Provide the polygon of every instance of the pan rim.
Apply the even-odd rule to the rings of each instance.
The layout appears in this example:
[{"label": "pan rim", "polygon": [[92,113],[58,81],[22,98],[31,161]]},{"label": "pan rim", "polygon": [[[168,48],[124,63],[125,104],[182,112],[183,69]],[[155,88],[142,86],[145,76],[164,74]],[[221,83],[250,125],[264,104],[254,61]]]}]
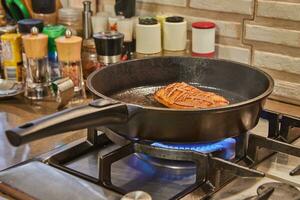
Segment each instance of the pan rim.
[{"label": "pan rim", "polygon": [[[273,91],[274,87],[274,80],[269,74],[262,70],[257,67],[252,66],[247,64],[241,63],[235,61],[231,61],[223,59],[209,58],[200,58],[198,59],[207,60],[213,60],[225,62],[235,64],[241,65],[252,70],[255,70],[259,72],[265,76],[268,80],[269,84],[268,88],[261,94],[253,98],[243,101],[237,103],[231,104],[224,106],[209,108],[202,108],[180,109],[168,108],[149,106],[144,106],[136,104],[128,103],[118,100],[114,99],[99,92],[95,90],[93,86],[92,85],[92,80],[94,76],[102,70],[103,70],[108,67],[112,67],[116,65],[117,65],[121,64],[119,63],[112,64],[104,68],[101,68],[96,70],[89,75],[87,79],[87,86],[90,91],[95,95],[101,98],[113,101],[122,103],[126,105],[143,108],[143,109],[161,111],[177,111],[193,113],[194,112],[226,111],[227,110],[234,109],[254,103],[268,97]],[[197,57],[187,56],[154,56],[150,57],[139,59],[138,58],[126,61],[121,62],[126,63],[134,61],[146,60],[153,59],[157,59],[180,58],[190,58],[197,59]]]}]

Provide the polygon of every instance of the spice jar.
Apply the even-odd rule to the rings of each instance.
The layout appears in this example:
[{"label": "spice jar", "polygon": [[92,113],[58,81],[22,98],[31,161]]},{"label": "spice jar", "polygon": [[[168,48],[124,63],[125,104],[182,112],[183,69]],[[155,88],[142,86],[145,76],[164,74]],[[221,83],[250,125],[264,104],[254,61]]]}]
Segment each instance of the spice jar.
[{"label": "spice jar", "polygon": [[[2,35],[6,33],[15,33],[16,31],[16,26],[7,25],[5,26],[0,27],[0,39]],[[0,78],[3,79],[4,79],[3,64],[3,58],[2,51],[1,38],[0,40]]]},{"label": "spice jar", "polygon": [[16,33],[6,33],[1,36],[2,56],[3,67],[4,75],[5,79],[9,80],[22,81],[22,67],[21,46],[21,35]]},{"label": "spice jar", "polygon": [[64,25],[66,27],[71,30],[73,35],[82,36],[83,29],[82,24],[82,12],[80,9],[70,8],[62,8],[58,10],[58,24]]},{"label": "spice jar", "polygon": [[172,51],[182,51],[186,48],[187,34],[187,23],[184,19],[183,17],[177,16],[170,16],[172,17],[167,17],[163,22],[163,47],[165,50]]},{"label": "spice jar", "polygon": [[42,99],[48,95],[48,87],[50,83],[50,71],[48,63],[48,36],[44,34],[40,34],[37,28],[33,27],[31,30],[31,34],[29,34],[22,36],[22,39],[27,60],[25,92],[25,96],[30,99]]},{"label": "spice jar", "polygon": [[214,57],[215,51],[215,24],[211,22],[196,22],[192,24],[192,54],[193,56],[206,57]]},{"label": "spice jar", "polygon": [[85,98],[86,97],[83,78],[82,69],[81,56],[81,52],[82,38],[77,36],[73,36],[71,30],[67,29],[65,35],[65,36],[60,37],[55,40],[57,48],[59,62],[60,68],[60,73],[61,77],[68,77],[73,81],[74,85],[74,94],[76,99],[81,97]]},{"label": "spice jar", "polygon": [[139,22],[136,26],[136,50],[138,53],[147,54],[153,54],[161,52],[161,28],[160,23],[158,23],[157,19],[153,18],[149,17],[151,18],[139,18]]},{"label": "spice jar", "polygon": [[96,49],[94,41],[86,40],[87,41],[83,43],[82,50],[82,58],[83,76],[85,80],[91,73],[97,69],[101,68],[103,65],[102,66],[100,62],[98,62]]}]

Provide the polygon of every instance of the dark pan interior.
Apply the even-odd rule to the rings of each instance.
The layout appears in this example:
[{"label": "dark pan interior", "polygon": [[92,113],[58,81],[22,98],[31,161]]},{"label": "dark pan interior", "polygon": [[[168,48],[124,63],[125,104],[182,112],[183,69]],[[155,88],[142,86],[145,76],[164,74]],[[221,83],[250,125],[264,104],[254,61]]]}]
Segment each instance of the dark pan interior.
[{"label": "dark pan interior", "polygon": [[212,91],[227,98],[231,104],[242,102],[258,96],[264,93],[269,87],[270,82],[267,76],[262,72],[241,64],[229,62],[222,60],[205,59],[186,57],[158,57],[154,58],[132,61],[113,65],[103,69],[99,73],[95,73],[91,78],[89,87],[102,94],[127,103],[138,104],[144,106],[155,106],[160,107],[162,106],[153,99],[153,93],[161,87],[174,82],[185,82],[193,85],[206,91]]}]

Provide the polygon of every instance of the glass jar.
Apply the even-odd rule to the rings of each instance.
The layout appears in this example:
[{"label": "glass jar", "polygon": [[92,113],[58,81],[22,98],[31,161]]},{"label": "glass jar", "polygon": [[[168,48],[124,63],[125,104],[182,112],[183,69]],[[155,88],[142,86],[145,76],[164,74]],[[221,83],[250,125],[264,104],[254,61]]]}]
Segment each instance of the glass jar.
[{"label": "glass jar", "polygon": [[99,62],[98,62],[96,49],[95,46],[93,39],[92,41],[83,43],[82,56],[83,75],[84,79],[85,79],[94,71],[104,66]]},{"label": "glass jar", "polygon": [[82,13],[80,9],[70,8],[62,8],[58,10],[58,24],[64,25],[65,26],[72,31],[72,35],[82,36],[83,29],[82,28]]}]

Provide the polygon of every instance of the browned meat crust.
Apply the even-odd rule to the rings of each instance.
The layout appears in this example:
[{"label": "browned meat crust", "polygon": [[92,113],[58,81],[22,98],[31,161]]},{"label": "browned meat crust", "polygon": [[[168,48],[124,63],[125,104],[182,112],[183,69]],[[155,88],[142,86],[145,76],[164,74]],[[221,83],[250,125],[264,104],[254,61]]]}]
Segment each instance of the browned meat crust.
[{"label": "browned meat crust", "polygon": [[155,92],[154,97],[157,101],[166,106],[170,108],[186,109],[191,108],[209,108],[223,106],[228,105],[229,101],[223,97],[212,92],[206,92],[187,84],[183,82],[179,83],[173,83],[166,86],[166,87],[162,88]]}]

